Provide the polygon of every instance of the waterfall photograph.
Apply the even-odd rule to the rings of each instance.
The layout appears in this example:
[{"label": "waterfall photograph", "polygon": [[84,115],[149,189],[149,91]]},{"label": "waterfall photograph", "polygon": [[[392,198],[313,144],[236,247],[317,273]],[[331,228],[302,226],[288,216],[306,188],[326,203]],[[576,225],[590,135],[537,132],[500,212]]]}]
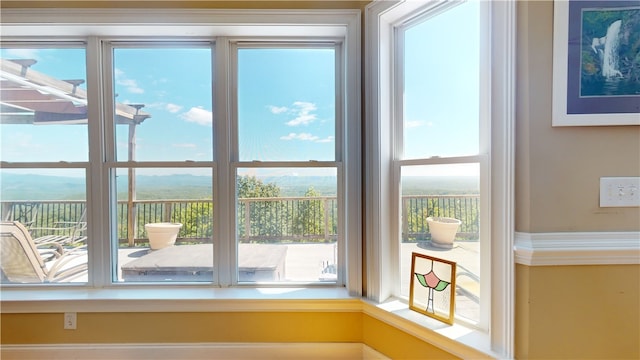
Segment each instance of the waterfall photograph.
[{"label": "waterfall photograph", "polygon": [[581,13],[580,86],[579,92],[581,97],[640,96],[640,1],[630,1],[626,3],[633,6],[598,8],[583,8]]},{"label": "waterfall photograph", "polygon": [[640,0],[609,0],[603,1],[591,0],[585,1],[569,0],[567,1],[554,1],[553,44],[553,111],[552,122],[553,126],[589,126],[640,125]]}]

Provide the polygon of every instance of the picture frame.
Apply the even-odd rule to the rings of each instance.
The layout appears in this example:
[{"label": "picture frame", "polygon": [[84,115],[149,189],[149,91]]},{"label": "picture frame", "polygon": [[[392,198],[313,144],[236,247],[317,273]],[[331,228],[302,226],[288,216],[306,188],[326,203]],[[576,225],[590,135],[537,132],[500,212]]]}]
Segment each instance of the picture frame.
[{"label": "picture frame", "polygon": [[637,47],[627,46],[630,42],[640,40],[640,1],[596,1],[554,0],[552,126],[587,126],[640,125],[640,70],[631,66],[629,59],[635,59],[639,56]]},{"label": "picture frame", "polygon": [[453,324],[454,320],[456,284],[455,286],[456,263],[451,261],[434,257],[416,252],[412,252],[410,289],[409,304],[410,309],[448,324]]}]

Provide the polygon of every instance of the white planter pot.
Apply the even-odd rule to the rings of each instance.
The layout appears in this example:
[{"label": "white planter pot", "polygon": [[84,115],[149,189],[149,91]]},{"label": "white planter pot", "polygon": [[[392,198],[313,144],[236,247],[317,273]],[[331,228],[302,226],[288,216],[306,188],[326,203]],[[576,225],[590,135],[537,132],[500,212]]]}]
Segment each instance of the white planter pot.
[{"label": "white planter pot", "polygon": [[182,226],[182,223],[151,223],[144,225],[149,239],[150,249],[155,250],[174,245],[178,234]]},{"label": "white planter pot", "polygon": [[461,223],[459,219],[444,217],[428,217],[427,221],[431,235],[431,241],[433,246],[449,248],[453,247],[455,236]]}]

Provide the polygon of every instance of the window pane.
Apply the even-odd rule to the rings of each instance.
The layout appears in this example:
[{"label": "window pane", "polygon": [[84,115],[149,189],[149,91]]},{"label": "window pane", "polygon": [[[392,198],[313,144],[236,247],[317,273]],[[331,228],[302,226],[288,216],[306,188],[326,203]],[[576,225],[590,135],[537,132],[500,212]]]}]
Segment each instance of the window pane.
[{"label": "window pane", "polygon": [[[85,170],[81,169],[1,169],[0,174],[0,192],[2,219],[11,222],[3,222],[1,226],[0,262],[2,269],[1,283],[66,283],[88,282],[87,261],[86,182]],[[37,253],[33,252],[30,244],[36,245]]]},{"label": "window pane", "polygon": [[211,161],[213,157],[212,102],[212,81],[211,48],[116,48],[113,53],[114,59],[114,87],[116,94],[116,119],[117,161],[133,160],[140,161]]},{"label": "window pane", "polygon": [[81,48],[30,49],[20,48],[1,48],[0,53],[0,97],[2,101],[0,108],[0,160],[15,162],[55,162],[62,161],[75,162],[88,160],[88,142],[85,49]]},{"label": "window pane", "polygon": [[457,262],[456,291],[456,315],[479,322],[480,240],[479,236],[480,218],[479,164],[456,164],[446,165],[407,166],[401,168],[402,173],[401,186],[402,186],[401,223],[402,235],[400,247],[401,251],[401,295],[409,297],[409,288],[411,261],[411,253],[416,252],[451,261]]},{"label": "window pane", "polygon": [[405,34],[404,110],[403,116],[404,138],[404,159],[427,158],[433,156],[448,157],[478,154],[479,148],[479,2],[471,0],[406,30]]},{"label": "window pane", "polygon": [[120,168],[116,170],[117,207],[116,214],[117,244],[117,281],[133,282],[138,281],[213,281],[213,247],[212,243],[213,223],[212,173],[210,168],[148,168],[126,169]]},{"label": "window pane", "polygon": [[337,278],[337,231],[338,227],[337,182],[337,173],[335,168],[246,168],[237,170],[237,206],[238,282],[313,282],[326,281],[335,282]]},{"label": "window pane", "polygon": [[335,160],[335,75],[335,52],[334,48],[258,49],[238,49],[238,127],[239,157],[240,161],[280,161]]}]

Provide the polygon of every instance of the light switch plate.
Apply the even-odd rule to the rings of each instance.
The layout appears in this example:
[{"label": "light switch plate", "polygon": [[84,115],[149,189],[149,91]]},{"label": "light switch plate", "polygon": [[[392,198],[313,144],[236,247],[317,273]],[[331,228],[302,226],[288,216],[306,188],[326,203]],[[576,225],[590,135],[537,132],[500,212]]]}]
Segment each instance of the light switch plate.
[{"label": "light switch plate", "polygon": [[640,177],[602,177],[600,180],[600,207],[640,207]]}]

